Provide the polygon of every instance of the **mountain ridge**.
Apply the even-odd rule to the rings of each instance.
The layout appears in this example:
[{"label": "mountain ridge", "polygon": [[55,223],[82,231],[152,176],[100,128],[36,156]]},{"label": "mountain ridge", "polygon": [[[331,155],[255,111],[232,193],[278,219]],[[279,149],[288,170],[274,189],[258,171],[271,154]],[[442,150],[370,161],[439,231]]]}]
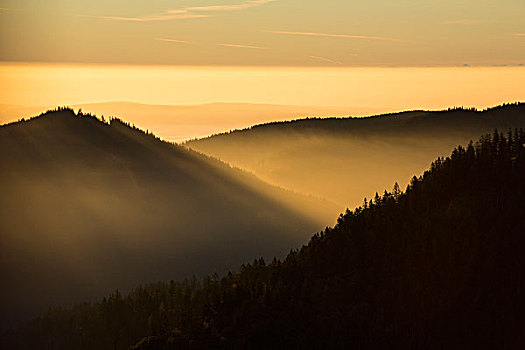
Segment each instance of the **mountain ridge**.
[{"label": "mountain ridge", "polygon": [[[315,106],[282,105],[245,103],[215,103],[191,105],[157,105],[129,102],[104,102],[100,103],[72,104],[71,108],[98,115],[113,116],[127,120],[145,130],[148,129],[152,131],[163,139],[171,141],[178,142],[193,138],[212,134],[220,130],[230,130],[245,127],[272,119],[285,120],[310,115],[346,115],[354,112],[360,114],[364,113],[361,109],[332,106],[323,107]],[[29,107],[4,105],[0,104],[0,123],[12,121],[14,116],[27,117],[38,114],[49,107]]]},{"label": "mountain ridge", "polygon": [[[457,107],[444,110],[411,110],[358,117],[351,116],[347,117],[325,117],[321,118],[315,117],[309,117],[284,121],[275,121],[254,125],[250,127],[242,129],[219,133],[195,140],[189,140],[184,143],[193,143],[209,139],[216,137],[262,130],[281,127],[285,127],[293,129],[302,127],[302,124],[318,124],[310,126],[321,129],[336,130],[343,132],[348,132],[353,130],[345,128],[341,131],[339,122],[344,122],[353,123],[353,126],[362,126],[360,124],[379,121],[387,123],[392,122],[402,122],[406,121],[413,122],[415,118],[419,124],[425,117],[448,116],[455,114],[466,113],[471,115],[461,115],[460,119],[474,115],[480,117],[505,109],[509,110],[514,109],[513,113],[519,112],[521,115],[525,109],[525,102],[517,102],[515,103],[508,103],[480,110],[473,108],[469,108]],[[477,121],[486,121],[479,117]],[[329,125],[339,123],[336,126]],[[507,126],[512,128],[512,125]]]}]

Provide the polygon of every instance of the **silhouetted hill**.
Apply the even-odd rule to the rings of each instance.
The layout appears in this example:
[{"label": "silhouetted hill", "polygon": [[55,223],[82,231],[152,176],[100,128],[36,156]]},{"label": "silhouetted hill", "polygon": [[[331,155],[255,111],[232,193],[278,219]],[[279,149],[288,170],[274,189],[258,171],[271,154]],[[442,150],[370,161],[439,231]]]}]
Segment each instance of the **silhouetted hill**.
[{"label": "silhouetted hill", "polygon": [[482,111],[474,109],[453,108],[441,111],[426,111],[420,110],[365,117],[331,118],[310,118],[256,125],[250,128],[211,136],[200,140],[190,141],[197,143],[212,138],[239,137],[245,133],[252,137],[257,133],[272,132],[309,131],[317,133],[321,132],[350,134],[357,136],[367,135],[382,136],[415,133],[431,136],[445,132],[449,134],[458,134],[464,136],[471,136],[473,132],[480,132],[485,129],[504,128],[519,125],[523,122],[525,110],[525,103],[518,103],[499,106]]},{"label": "silhouetted hill", "polygon": [[126,290],[140,283],[228,270],[252,256],[282,256],[291,248],[308,237],[311,233],[331,223],[337,208],[331,204],[266,185],[254,177],[213,159],[175,145],[163,142],[152,135],[129,126],[116,118],[106,123],[90,115],[76,114],[67,108],[32,119],[0,127],[0,223],[1,257],[0,270],[3,286],[0,294],[2,319],[4,323],[40,312],[52,305],[62,305],[101,296],[117,288]]},{"label": "silhouetted hill", "polygon": [[130,349],[183,349],[398,348],[436,349],[457,348],[493,348],[522,349],[525,344],[525,279],[525,256],[523,246],[525,227],[525,131],[521,130],[507,135],[498,133],[484,137],[477,143],[455,149],[450,157],[437,159],[420,178],[414,177],[404,193],[395,185],[393,190],[364,203],[361,207],[341,215],[336,226],[312,237],[308,245],[290,253],[283,261],[274,260],[268,266],[262,258],[243,266],[238,273],[180,282],[161,283],[139,287],[125,297],[117,291],[99,303],[78,305],[71,309],[55,309],[5,337],[14,348],[87,349],[125,349],[134,344]]},{"label": "silhouetted hill", "polygon": [[[240,103],[213,103],[197,105],[154,105],[126,102],[106,102],[76,105],[72,106],[75,110],[81,109],[96,115],[100,115],[120,117],[144,129],[148,129],[164,140],[179,142],[198,137],[204,137],[225,130],[243,128],[273,120],[287,120],[310,116],[333,116],[353,114],[362,114],[370,110],[380,112],[385,111],[385,108],[363,108],[304,106]],[[0,104],[0,124],[16,120],[21,117],[35,116],[49,107],[31,107]]]},{"label": "silhouetted hill", "polygon": [[185,143],[191,148],[253,172],[265,181],[300,192],[322,197],[340,204],[342,208],[357,206],[363,197],[372,193],[378,188],[384,188],[397,181],[404,187],[413,175],[422,172],[435,157],[444,156],[459,144],[464,144],[484,133],[516,127],[525,127],[525,103],[500,106],[483,111],[459,109],[432,112],[415,111],[360,118],[349,118],[303,119],[287,122],[280,122],[258,125],[251,128],[218,135]]}]

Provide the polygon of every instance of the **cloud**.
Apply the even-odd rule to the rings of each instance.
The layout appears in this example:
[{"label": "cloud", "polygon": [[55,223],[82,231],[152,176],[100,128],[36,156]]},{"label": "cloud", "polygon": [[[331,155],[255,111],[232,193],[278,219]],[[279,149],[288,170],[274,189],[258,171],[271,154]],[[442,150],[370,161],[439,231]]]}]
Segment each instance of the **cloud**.
[{"label": "cloud", "polygon": [[209,15],[185,14],[171,14],[165,13],[167,14],[152,15],[141,17],[131,17],[109,16],[99,16],[99,18],[119,21],[140,22],[163,21],[181,19],[186,19],[205,18],[210,17]]},{"label": "cloud", "polygon": [[311,32],[303,32],[287,31],[283,31],[265,30],[264,32],[275,34],[290,35],[302,36],[325,37],[334,38],[355,39],[378,40],[393,41],[397,39],[383,37],[371,36],[358,35],[340,34],[317,33]]},{"label": "cloud", "polygon": [[202,12],[233,11],[243,10],[261,6],[268,3],[275,2],[279,0],[249,0],[238,4],[224,5],[194,6],[190,6],[178,9],[167,10],[167,11],[161,13],[135,17],[113,16],[99,16],[99,18],[120,21],[141,22],[164,21],[182,19],[205,18],[212,16],[209,14],[202,14]]},{"label": "cloud", "polygon": [[514,33],[511,35],[516,36],[524,36],[525,38],[525,33]]},{"label": "cloud", "polygon": [[329,58],[318,56],[309,56],[310,59],[313,59],[319,61],[336,64],[338,65],[342,65],[343,63],[339,61],[334,60]]},{"label": "cloud", "polygon": [[10,8],[0,7],[0,11],[21,11],[21,9],[15,8]]},{"label": "cloud", "polygon": [[269,48],[263,47],[248,45],[236,44],[220,43],[216,45],[220,46],[234,48],[252,49],[265,50]]},{"label": "cloud", "polygon": [[471,19],[458,19],[456,20],[450,20],[442,22],[442,24],[454,24],[467,25],[486,24],[492,23],[496,23],[499,22],[495,20],[491,20]]},{"label": "cloud", "polygon": [[203,6],[189,7],[184,10],[191,11],[231,11],[248,9],[270,3],[278,1],[279,0],[250,0],[239,4],[227,5],[217,5]]},{"label": "cloud", "polygon": [[190,43],[187,41],[179,40],[175,39],[159,38],[155,38],[155,40],[160,41],[168,42],[179,43]]}]

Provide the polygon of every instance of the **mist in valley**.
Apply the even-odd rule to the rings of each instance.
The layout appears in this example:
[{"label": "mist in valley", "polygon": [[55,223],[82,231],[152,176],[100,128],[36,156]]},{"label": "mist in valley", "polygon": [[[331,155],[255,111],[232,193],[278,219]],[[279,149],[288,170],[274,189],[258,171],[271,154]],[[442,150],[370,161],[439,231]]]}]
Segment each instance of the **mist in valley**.
[{"label": "mist in valley", "polygon": [[361,205],[365,197],[369,199],[385,190],[391,190],[396,181],[403,190],[414,176],[421,174],[437,157],[446,156],[458,145],[465,144],[485,133],[492,133],[496,128],[504,132],[511,128],[525,126],[524,105],[518,104],[488,110],[484,112],[460,109],[438,112],[416,111],[364,118],[303,119],[289,122],[264,124],[247,129],[187,142],[186,146],[252,172],[267,182],[302,193],[324,198],[338,204],[341,210]]}]

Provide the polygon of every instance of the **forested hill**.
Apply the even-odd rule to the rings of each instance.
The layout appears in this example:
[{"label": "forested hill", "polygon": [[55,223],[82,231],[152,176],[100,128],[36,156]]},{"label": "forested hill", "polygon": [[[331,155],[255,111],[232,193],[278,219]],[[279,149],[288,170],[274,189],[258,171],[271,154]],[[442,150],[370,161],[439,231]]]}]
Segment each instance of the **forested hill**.
[{"label": "forested hill", "polygon": [[502,105],[484,110],[457,108],[439,111],[429,111],[419,110],[366,117],[309,118],[278,122],[272,122],[253,126],[249,128],[211,136],[206,138],[190,141],[189,144],[205,143],[209,140],[224,138],[233,138],[248,137],[253,138],[255,134],[274,133],[288,133],[292,132],[305,133],[328,134],[338,133],[346,135],[363,136],[405,136],[412,135],[429,136],[443,134],[460,135],[470,137],[482,134],[488,130],[522,127],[525,119],[525,103],[515,103]]},{"label": "forested hill", "polygon": [[275,260],[268,264],[261,259],[242,266],[239,272],[221,277],[214,275],[201,281],[191,280],[142,286],[125,296],[117,292],[98,303],[79,305],[71,309],[56,309],[26,325],[6,338],[13,348],[88,349],[124,349],[133,344],[132,349],[196,349],[213,348],[236,349],[325,348],[497,348],[522,349],[525,344],[525,280],[525,256],[523,248],[525,229],[525,130],[506,135],[496,133],[468,146],[455,148],[450,157],[437,159],[421,177],[412,179],[404,194],[397,187],[340,216],[336,226],[312,237],[308,245],[290,253],[283,261]]},{"label": "forested hill", "polygon": [[285,256],[289,249],[305,241],[312,233],[332,223],[339,209],[326,203],[267,185],[253,176],[213,159],[175,145],[163,142],[151,134],[136,129],[117,119],[104,122],[91,115],[76,113],[69,109],[59,109],[32,119],[0,127],[0,256],[0,275],[3,282],[0,294],[0,325],[45,311],[49,306],[63,305],[103,296],[116,288],[127,290],[141,283],[212,273],[217,270],[227,271],[254,255]]},{"label": "forested hill", "polygon": [[436,156],[447,156],[458,144],[464,144],[496,129],[502,130],[525,127],[525,103],[516,103],[497,107],[482,111],[459,109],[432,112],[416,111],[362,118],[305,119],[286,122],[279,122],[256,126],[249,129],[214,136],[186,143],[187,147],[217,158],[253,172],[265,181],[300,192],[322,197],[339,204],[344,208],[359,205],[363,197],[375,192],[378,188],[387,188],[397,180],[403,188],[413,175],[423,172]]}]

